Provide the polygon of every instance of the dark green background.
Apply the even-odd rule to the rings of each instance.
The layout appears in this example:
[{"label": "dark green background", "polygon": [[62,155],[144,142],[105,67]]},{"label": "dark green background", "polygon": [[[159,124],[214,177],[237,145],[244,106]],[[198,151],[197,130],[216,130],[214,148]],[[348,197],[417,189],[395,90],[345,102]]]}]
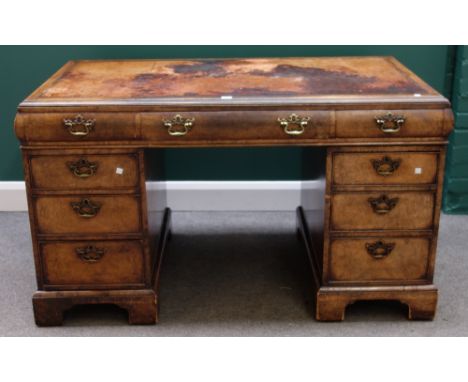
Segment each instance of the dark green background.
[{"label": "dark green background", "polygon": [[[13,122],[17,105],[68,60],[75,59],[169,58],[243,57],[294,56],[330,56],[393,55],[437,90],[452,100],[455,114],[455,131],[450,137],[444,195],[444,211],[452,213],[468,213],[468,48],[464,46],[254,46],[0,46],[0,181],[21,180],[23,176],[20,153],[13,131]],[[170,149],[164,150],[166,178],[170,180],[297,180],[302,178],[301,148],[276,148]]]},{"label": "dark green background", "polygon": [[450,141],[448,151],[446,168],[444,194],[444,211],[448,213],[468,213],[468,46],[459,46],[457,50],[453,80],[452,93],[452,106],[455,118],[455,128],[450,137]]}]

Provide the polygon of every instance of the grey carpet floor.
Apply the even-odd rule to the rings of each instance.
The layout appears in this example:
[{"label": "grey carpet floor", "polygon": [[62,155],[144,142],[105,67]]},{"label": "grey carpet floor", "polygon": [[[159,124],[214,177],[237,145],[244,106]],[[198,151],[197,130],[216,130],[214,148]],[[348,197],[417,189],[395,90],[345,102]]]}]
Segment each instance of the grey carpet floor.
[{"label": "grey carpet floor", "polygon": [[346,321],[339,323],[322,323],[314,321],[311,300],[310,272],[303,247],[296,239],[294,213],[262,212],[179,212],[173,214],[173,239],[170,243],[161,276],[161,295],[160,324],[153,326],[127,326],[125,312],[113,306],[84,306],[75,308],[68,312],[63,327],[40,328],[35,326],[32,313],[31,296],[35,290],[35,278],[27,213],[0,213],[0,335],[5,336],[468,336],[468,283],[467,238],[468,216],[442,216],[439,241],[435,283],[439,286],[438,312],[433,322],[413,322],[406,319],[407,307],[395,302],[359,302],[347,308]]}]

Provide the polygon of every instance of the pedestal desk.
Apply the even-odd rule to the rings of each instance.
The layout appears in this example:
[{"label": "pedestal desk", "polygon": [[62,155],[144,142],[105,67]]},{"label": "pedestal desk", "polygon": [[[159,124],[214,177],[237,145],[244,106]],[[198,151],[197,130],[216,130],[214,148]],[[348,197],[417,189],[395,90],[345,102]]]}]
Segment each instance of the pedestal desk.
[{"label": "pedestal desk", "polygon": [[306,187],[303,192],[301,205],[297,209],[297,227],[310,259],[315,287],[316,320],[343,320],[346,306],[358,300],[398,300],[409,306],[409,319],[432,319],[436,310],[437,292],[433,280],[443,180],[446,139],[454,124],[449,102],[393,58],[389,57],[99,61],[69,62],[19,105],[14,127],[22,149],[38,289],[32,298],[37,325],[60,325],[64,311],[78,304],[115,304],[127,310],[130,324],[148,324],[158,322],[158,288],[163,254],[170,235],[170,213],[163,190],[149,202],[144,183],[161,164],[145,161],[147,151],[153,148],[179,147],[260,146],[300,146],[317,152],[313,161],[304,155],[304,168],[319,168],[324,180],[322,208],[311,206]]}]

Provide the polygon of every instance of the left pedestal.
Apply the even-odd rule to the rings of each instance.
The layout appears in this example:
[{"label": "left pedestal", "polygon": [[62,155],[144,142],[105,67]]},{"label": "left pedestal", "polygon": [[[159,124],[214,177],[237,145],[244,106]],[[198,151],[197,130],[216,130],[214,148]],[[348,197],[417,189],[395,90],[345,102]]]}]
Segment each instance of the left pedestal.
[{"label": "left pedestal", "polygon": [[76,305],[89,304],[114,304],[128,311],[129,324],[155,324],[158,320],[158,299],[159,277],[163,253],[170,231],[170,211],[165,205],[165,195],[160,194],[148,209],[145,180],[146,180],[143,149],[103,148],[91,146],[87,148],[43,149],[23,147],[25,174],[38,289],[32,298],[36,324],[42,326],[61,325],[65,311]]}]

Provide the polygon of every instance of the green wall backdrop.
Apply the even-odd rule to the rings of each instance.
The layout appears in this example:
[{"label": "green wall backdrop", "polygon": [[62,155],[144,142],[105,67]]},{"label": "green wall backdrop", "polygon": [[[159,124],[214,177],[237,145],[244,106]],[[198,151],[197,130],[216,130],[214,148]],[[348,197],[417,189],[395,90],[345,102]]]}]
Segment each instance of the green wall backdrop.
[{"label": "green wall backdrop", "polygon": [[[13,121],[17,105],[28,95],[68,60],[75,59],[174,58],[300,56],[330,56],[393,55],[437,90],[447,96],[451,95],[451,89],[455,48],[450,46],[1,46],[0,51],[0,181],[21,180],[23,176],[18,143],[13,132]],[[301,148],[248,148],[242,149],[232,148],[230,149],[171,149],[164,152],[166,178],[172,180],[296,180],[301,178]]]},{"label": "green wall backdrop", "polygon": [[455,122],[455,128],[450,137],[450,141],[447,156],[444,195],[444,211],[448,213],[468,213],[468,46],[461,46],[457,48],[456,63],[453,80],[452,99],[452,107],[454,112]]}]

